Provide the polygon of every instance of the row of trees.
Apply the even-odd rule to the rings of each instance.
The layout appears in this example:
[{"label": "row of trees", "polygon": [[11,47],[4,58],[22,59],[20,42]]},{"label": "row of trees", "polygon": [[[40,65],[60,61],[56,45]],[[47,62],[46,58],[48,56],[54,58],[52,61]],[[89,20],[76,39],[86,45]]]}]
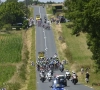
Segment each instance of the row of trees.
[{"label": "row of trees", "polygon": [[92,57],[93,61],[94,59],[97,66],[95,67],[97,67],[97,71],[100,70],[100,0],[65,0],[64,4],[67,9],[66,11],[65,9],[66,17],[74,23],[73,30],[73,34],[79,35],[80,31],[81,32],[87,33],[87,44],[89,48],[92,52],[93,53]]},{"label": "row of trees", "polygon": [[25,19],[25,17],[28,17],[29,15],[29,11],[27,7],[26,7],[24,2],[18,2],[18,0],[7,0],[7,1],[1,4],[0,7],[0,30],[5,26],[7,26],[7,24],[12,25],[16,24],[17,23],[23,23]]}]

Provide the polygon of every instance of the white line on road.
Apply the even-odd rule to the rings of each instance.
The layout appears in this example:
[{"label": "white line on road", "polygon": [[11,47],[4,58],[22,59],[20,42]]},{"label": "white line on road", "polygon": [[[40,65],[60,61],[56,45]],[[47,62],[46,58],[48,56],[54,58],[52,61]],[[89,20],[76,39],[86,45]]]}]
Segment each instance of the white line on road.
[{"label": "white line on road", "polygon": [[[46,39],[45,30],[43,29],[44,36],[45,42],[45,51],[47,51],[48,47],[47,49]],[[39,12],[41,18],[41,16],[40,7],[39,8]]]},{"label": "white line on road", "polygon": [[40,17],[41,19],[41,15],[40,8],[39,6],[39,11]]},{"label": "white line on road", "polygon": [[46,38],[46,37],[44,29],[43,30],[44,34],[45,44],[45,49],[47,52],[48,47],[47,49]]}]

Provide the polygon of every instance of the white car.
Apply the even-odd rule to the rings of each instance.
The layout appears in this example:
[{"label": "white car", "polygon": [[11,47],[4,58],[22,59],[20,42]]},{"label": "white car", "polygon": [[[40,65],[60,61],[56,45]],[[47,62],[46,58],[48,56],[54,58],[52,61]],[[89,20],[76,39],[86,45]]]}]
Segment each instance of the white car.
[{"label": "white car", "polygon": [[59,84],[66,86],[67,86],[67,81],[65,75],[56,75],[56,79],[58,83],[59,81]]}]

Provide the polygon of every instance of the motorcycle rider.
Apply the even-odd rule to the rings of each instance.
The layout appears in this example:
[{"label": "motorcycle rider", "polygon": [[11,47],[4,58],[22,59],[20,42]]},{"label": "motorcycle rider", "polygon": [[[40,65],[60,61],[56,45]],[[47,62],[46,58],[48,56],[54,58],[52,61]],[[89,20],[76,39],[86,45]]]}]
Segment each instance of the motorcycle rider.
[{"label": "motorcycle rider", "polygon": [[40,72],[40,77],[45,77],[45,73],[44,70]]},{"label": "motorcycle rider", "polygon": [[65,76],[67,79],[68,75],[70,80],[70,74],[69,70],[66,70]]},{"label": "motorcycle rider", "polygon": [[64,67],[63,64],[60,64],[60,71],[63,72],[64,71]]},{"label": "motorcycle rider", "polygon": [[[79,80],[76,78],[78,77],[76,73],[74,72],[72,72],[72,82],[74,82],[74,80]],[[79,81],[77,81],[77,82],[78,82]]]},{"label": "motorcycle rider", "polygon": [[52,79],[51,71],[50,71],[46,74],[46,78],[49,79],[47,80]]},{"label": "motorcycle rider", "polygon": [[57,54],[55,53],[53,58],[57,58]]}]

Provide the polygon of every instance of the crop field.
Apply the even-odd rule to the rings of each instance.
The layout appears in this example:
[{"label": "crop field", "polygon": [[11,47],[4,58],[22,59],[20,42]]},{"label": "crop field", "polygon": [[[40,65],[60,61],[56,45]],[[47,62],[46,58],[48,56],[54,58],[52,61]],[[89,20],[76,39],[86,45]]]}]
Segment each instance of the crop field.
[{"label": "crop field", "polygon": [[16,70],[16,67],[14,66],[0,66],[0,87],[2,87],[5,82],[11,78]]},{"label": "crop field", "polygon": [[21,61],[21,54],[22,42],[22,38],[20,37],[22,37],[20,33],[19,35],[9,34],[11,35],[7,34],[5,35],[0,35],[0,63],[7,63],[11,62],[12,63]]},{"label": "crop field", "polygon": [[22,54],[21,56],[23,43],[22,40],[22,32],[20,31],[11,31],[11,32],[10,34],[6,33],[6,32],[2,34],[0,31],[0,89],[5,87],[6,88],[8,89],[6,90],[11,90],[11,88],[14,90],[15,90],[14,88],[18,89],[20,85],[18,84],[20,83],[12,83],[15,78],[16,81],[15,77],[13,80],[13,75],[14,77],[17,70],[17,65],[21,65],[18,63],[20,63],[22,59]]}]

